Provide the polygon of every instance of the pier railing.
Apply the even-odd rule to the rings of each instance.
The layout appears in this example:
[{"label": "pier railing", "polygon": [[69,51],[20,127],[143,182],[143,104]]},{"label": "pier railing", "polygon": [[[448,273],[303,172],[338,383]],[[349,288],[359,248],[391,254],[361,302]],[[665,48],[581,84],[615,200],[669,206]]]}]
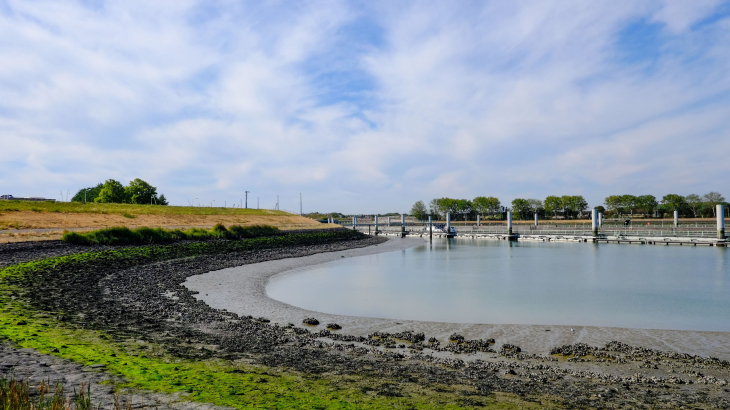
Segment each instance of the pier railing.
[{"label": "pier railing", "polygon": [[[717,238],[717,232],[714,226],[682,226],[675,228],[668,226],[661,226],[651,227],[643,226],[639,227],[635,226],[631,227],[616,226],[604,227],[598,230],[599,235],[614,236],[678,237]],[[555,226],[513,225],[513,233],[525,235],[553,235],[576,236],[593,236],[590,226],[579,226],[571,227]],[[489,234],[507,235],[508,231],[506,226],[496,226],[492,225],[482,226],[463,226],[453,225],[458,230],[458,236]],[[410,223],[405,225],[405,231],[410,234],[428,233],[427,224]],[[401,232],[401,225],[384,225],[378,224],[378,231],[385,234],[397,234]],[[374,233],[375,224],[358,224],[357,229],[362,232],[369,232]]]}]

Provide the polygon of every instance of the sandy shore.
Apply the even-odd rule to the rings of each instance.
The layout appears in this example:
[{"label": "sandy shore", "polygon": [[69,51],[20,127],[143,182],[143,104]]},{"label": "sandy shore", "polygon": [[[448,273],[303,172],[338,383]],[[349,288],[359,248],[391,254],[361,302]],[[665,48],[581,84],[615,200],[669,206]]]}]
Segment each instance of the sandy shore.
[{"label": "sandy shore", "polygon": [[569,326],[466,324],[386,319],[338,315],[307,310],[269,298],[265,289],[270,278],[297,268],[330,262],[336,260],[379,253],[399,251],[424,244],[422,239],[391,239],[382,244],[368,247],[335,252],[322,253],[303,257],[270,261],[219,270],[200,275],[189,277],[184,284],[188,289],[200,292],[196,297],[214,308],[227,310],[240,315],[263,316],[276,323],[289,323],[300,324],[305,317],[315,317],[323,324],[318,327],[324,328],[324,324],[334,322],[343,326],[342,332],[354,335],[366,335],[375,331],[398,332],[408,330],[424,333],[445,341],[453,332],[460,333],[468,339],[480,339],[495,338],[498,346],[505,343],[515,344],[522,347],[523,351],[534,354],[547,354],[552,347],[568,344],[585,343],[595,346],[602,346],[611,341],[616,340],[632,345],[661,350],[730,359],[730,332],[715,332],[576,326]]}]

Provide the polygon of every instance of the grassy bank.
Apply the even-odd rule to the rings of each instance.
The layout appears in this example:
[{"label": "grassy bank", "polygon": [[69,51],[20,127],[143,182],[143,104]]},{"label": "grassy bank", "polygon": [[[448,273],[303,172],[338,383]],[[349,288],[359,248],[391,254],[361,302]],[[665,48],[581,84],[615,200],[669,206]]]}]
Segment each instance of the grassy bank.
[{"label": "grassy bank", "polygon": [[399,381],[354,376],[312,375],[217,359],[189,360],[170,355],[153,343],[140,340],[120,338],[104,331],[87,329],[59,319],[62,312],[39,311],[23,298],[27,291],[26,284],[44,280],[44,272],[62,270],[68,272],[84,271],[77,268],[112,263],[119,267],[149,264],[154,262],[198,255],[333,242],[358,237],[356,232],[341,230],[332,232],[281,236],[237,241],[219,241],[124,249],[52,258],[13,266],[0,271],[0,336],[24,348],[33,348],[47,354],[53,354],[84,364],[103,364],[107,371],[124,376],[128,381],[123,387],[171,393],[180,392],[192,401],[205,402],[242,409],[254,408],[349,409],[449,409],[471,407],[477,402],[487,408],[545,408],[540,404],[521,400],[515,396],[499,394],[488,397],[469,398],[459,394],[458,390],[408,391],[408,397],[373,396],[374,387]]},{"label": "grassy bank", "polygon": [[0,213],[25,211],[63,213],[121,214],[136,215],[292,215],[286,212],[275,210],[212,207],[159,206],[155,205],[118,204],[104,203],[51,202],[41,202],[0,200]]},{"label": "grassy bank", "polygon": [[195,228],[184,230],[168,230],[160,228],[151,228],[143,227],[135,229],[131,229],[124,227],[117,227],[81,233],[73,232],[65,232],[61,240],[74,244],[83,245],[102,245],[159,244],[176,242],[184,240],[191,240],[200,241],[218,239],[245,239],[279,235],[283,234],[279,229],[271,226],[257,225],[244,227],[235,225],[228,228],[218,223],[210,230]]}]

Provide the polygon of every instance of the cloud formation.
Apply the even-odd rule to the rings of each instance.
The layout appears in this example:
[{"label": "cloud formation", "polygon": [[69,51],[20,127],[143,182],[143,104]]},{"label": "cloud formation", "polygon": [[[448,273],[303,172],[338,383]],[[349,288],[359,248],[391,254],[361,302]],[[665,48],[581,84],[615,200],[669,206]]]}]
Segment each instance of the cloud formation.
[{"label": "cloud formation", "polygon": [[0,0],[0,184],[1,194],[57,196],[58,191],[76,190],[111,177],[125,182],[138,176],[153,183],[176,204],[238,202],[246,189],[266,207],[273,207],[279,194],[282,208],[297,212],[299,193],[305,193],[305,211],[378,212],[407,211],[417,199],[495,195],[507,203],[516,197],[542,198],[552,194],[582,194],[595,206],[608,194],[687,194],[726,189],[722,176],[730,172],[730,76],[730,3],[717,1],[473,2],[300,2],[156,1],[45,1],[29,2]]}]

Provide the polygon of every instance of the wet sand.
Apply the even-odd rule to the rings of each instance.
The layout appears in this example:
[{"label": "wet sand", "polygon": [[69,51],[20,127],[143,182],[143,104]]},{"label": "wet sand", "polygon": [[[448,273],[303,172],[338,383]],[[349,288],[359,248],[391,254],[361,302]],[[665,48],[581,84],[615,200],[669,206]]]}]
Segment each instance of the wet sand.
[{"label": "wet sand", "polygon": [[265,289],[270,278],[297,268],[319,264],[341,259],[386,252],[400,251],[424,244],[423,239],[391,239],[378,245],[335,252],[321,253],[304,257],[276,260],[213,271],[205,274],[189,277],[184,284],[190,290],[200,292],[196,297],[215,309],[224,309],[237,314],[269,318],[272,322],[283,324],[292,323],[300,326],[303,318],[316,317],[321,323],[316,329],[323,328],[326,323],[339,323],[343,328],[340,332],[360,336],[364,336],[375,331],[394,333],[408,330],[425,333],[427,338],[432,336],[444,341],[453,333],[458,333],[469,339],[481,339],[494,338],[498,345],[509,343],[521,346],[525,353],[547,355],[552,347],[568,344],[585,343],[594,346],[601,346],[615,340],[632,345],[665,351],[671,351],[730,360],[730,332],[718,332],[575,326],[469,324],[400,320],[338,315],[307,310],[269,298]]}]

